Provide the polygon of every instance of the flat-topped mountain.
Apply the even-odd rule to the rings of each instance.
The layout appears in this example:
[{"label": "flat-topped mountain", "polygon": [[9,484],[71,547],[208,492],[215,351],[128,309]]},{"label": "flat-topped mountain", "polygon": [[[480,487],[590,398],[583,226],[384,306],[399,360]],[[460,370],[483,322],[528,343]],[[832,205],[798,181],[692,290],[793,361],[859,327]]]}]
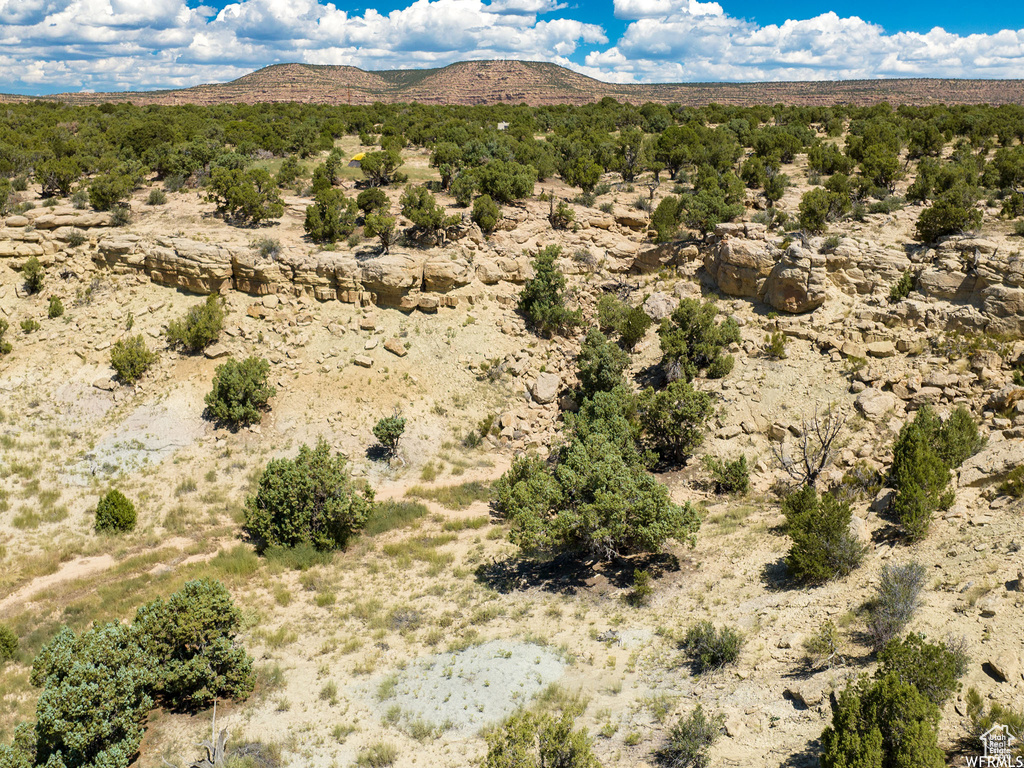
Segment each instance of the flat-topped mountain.
[{"label": "flat-topped mountain", "polygon": [[[64,93],[41,98],[79,103],[130,101],[139,104],[197,104],[279,102],[354,104],[413,102],[432,104],[585,104],[607,97],[631,103],[657,102],[699,106],[713,102],[729,105],[781,104],[800,105],[823,105],[846,103],[865,105],[886,101],[896,104],[1024,104],[1024,80],[897,79],[754,83],[615,84],[603,82],[551,63],[518,61],[470,61],[433,69],[367,71],[351,66],[294,64],[274,64],[227,83],[209,84],[176,90],[105,93]],[[0,95],[0,101],[23,101],[31,97]]]}]

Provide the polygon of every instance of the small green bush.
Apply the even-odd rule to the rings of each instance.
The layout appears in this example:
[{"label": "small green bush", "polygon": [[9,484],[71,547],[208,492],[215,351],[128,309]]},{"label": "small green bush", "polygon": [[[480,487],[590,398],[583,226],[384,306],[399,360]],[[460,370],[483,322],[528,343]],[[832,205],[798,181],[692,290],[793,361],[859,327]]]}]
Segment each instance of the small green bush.
[{"label": "small green bush", "polygon": [[148,349],[143,335],[139,334],[133,337],[118,340],[111,349],[110,358],[111,365],[122,382],[129,385],[141,378],[157,359],[157,355]]},{"label": "small green bush", "polygon": [[765,339],[765,355],[772,360],[780,360],[787,358],[786,348],[787,338],[785,334],[780,332],[766,334]]},{"label": "small green bush", "polygon": [[147,198],[147,205],[152,206],[160,206],[166,204],[167,200],[167,195],[165,191],[160,189],[152,189]]},{"label": "small green bush", "polygon": [[355,764],[358,768],[388,768],[394,764],[398,758],[399,750],[395,745],[385,742],[376,742],[357,753]]},{"label": "small green bush", "polygon": [[908,269],[902,273],[900,279],[890,288],[889,298],[890,302],[897,302],[907,298],[913,288],[914,282],[914,275],[913,270]]},{"label": "small green bush", "polygon": [[136,510],[134,504],[118,490],[112,489],[102,497],[97,505],[95,516],[95,530],[100,531],[123,532],[133,530],[136,524]]},{"label": "small green bush", "polygon": [[45,280],[45,270],[37,257],[31,256],[26,261],[22,269],[22,276],[25,281],[25,286],[30,294],[37,294],[42,290]]},{"label": "small green bush", "polygon": [[10,353],[12,349],[12,344],[4,339],[5,335],[9,329],[9,322],[4,318],[0,317],[0,355],[5,355]]},{"label": "small green bush", "polygon": [[40,330],[41,326],[39,322],[33,318],[28,318],[20,321],[20,326],[23,332],[27,334]]},{"label": "small green bush", "polygon": [[832,712],[832,724],[822,733],[821,768],[850,768],[854,766],[872,766],[879,768],[910,766],[917,768],[943,768],[946,764],[945,755],[938,745],[937,732],[940,715],[939,709],[911,684],[903,681],[893,674],[887,674],[873,681],[865,676],[842,691]]},{"label": "small green bush", "polygon": [[819,584],[835,578],[844,578],[861,563],[867,548],[858,542],[850,531],[852,513],[849,502],[839,500],[835,495],[828,493],[819,497],[814,487],[807,485],[790,494],[783,500],[782,511],[786,519],[786,532],[794,542],[786,558],[786,565],[793,578],[804,583]]},{"label": "small green bush", "polygon": [[697,673],[719,669],[737,661],[745,641],[741,633],[729,627],[724,627],[717,631],[711,621],[703,620],[689,628],[680,642],[680,646],[689,657]]},{"label": "small green bush", "polygon": [[203,303],[191,307],[184,317],[171,321],[168,326],[166,333],[169,344],[182,347],[189,352],[195,353],[216,342],[222,329],[225,314],[222,298],[216,294],[210,294]]},{"label": "small green bush", "polygon": [[0,667],[6,662],[14,658],[19,646],[19,639],[15,632],[6,624],[0,624]]},{"label": "small green bush", "polygon": [[570,706],[558,716],[548,713],[538,713],[522,711],[511,716],[502,725],[487,735],[487,753],[482,763],[482,768],[538,768],[545,766],[564,768],[602,768],[592,750],[592,742],[585,728],[576,729],[575,722],[580,713],[579,706]]},{"label": "small green bush", "polygon": [[722,378],[730,372],[734,363],[732,356],[723,353],[723,349],[740,341],[739,327],[733,318],[728,318],[720,323],[714,322],[719,311],[713,301],[703,303],[694,299],[684,299],[670,317],[663,320],[659,332],[663,355],[662,364],[669,381],[684,379],[691,382],[703,369],[708,378]]},{"label": "small green bush", "polygon": [[877,588],[877,594],[870,611],[868,622],[868,631],[873,641],[875,649],[879,651],[883,649],[904,630],[921,604],[921,593],[924,587],[926,572],[924,566],[914,561],[899,565],[890,563],[883,567]]},{"label": "small green bush", "polygon": [[839,652],[841,641],[837,627],[831,619],[824,621],[817,631],[806,639],[803,644],[807,657],[807,661],[812,668],[817,669],[825,667],[830,669],[842,661],[842,657]]},{"label": "small green bush", "polygon": [[724,724],[724,717],[721,713],[708,717],[704,712],[702,707],[699,703],[687,718],[681,717],[671,730],[666,743],[657,753],[659,764],[667,768],[706,768],[710,763],[710,750],[719,738]]},{"label": "small green bush", "polygon": [[580,324],[582,320],[581,310],[569,310],[565,305],[563,293],[566,284],[565,277],[555,264],[555,260],[561,253],[560,246],[547,246],[537,254],[533,262],[535,276],[525,284],[520,295],[518,307],[528,321],[544,335],[549,336]]},{"label": "small green bush", "polygon": [[118,227],[128,226],[132,219],[132,212],[130,206],[126,204],[116,204],[111,210],[111,226]]},{"label": "small green bush", "polygon": [[714,479],[715,492],[721,494],[744,494],[748,492],[750,483],[749,470],[745,455],[741,455],[738,459],[727,461],[706,454],[702,460],[705,467],[711,474]]},{"label": "small green bush", "polygon": [[340,454],[332,455],[328,444],[322,438],[314,449],[302,445],[295,459],[282,458],[270,461],[258,481],[256,493],[247,499],[245,510],[245,526],[256,541],[261,552],[273,545],[292,547],[302,544],[312,545],[318,550],[343,548],[354,533],[362,529],[371,514],[373,495],[369,488],[359,492],[353,484],[346,468],[346,459]]},{"label": "small green bush", "polygon": [[[973,737],[977,738],[999,724],[1008,727],[1012,734],[1024,734],[1024,712],[1010,708],[995,701],[990,701],[986,710],[986,699],[973,687],[968,689],[966,697],[967,715],[971,722],[970,730]],[[1018,741],[1013,751],[1013,757],[1024,757],[1024,743]]]},{"label": "small green bush", "polygon": [[242,615],[225,587],[219,581],[201,579],[188,582],[166,600],[159,598],[139,608],[132,626],[133,633],[146,656],[154,661],[153,693],[171,710],[194,712],[212,705],[216,699],[244,700],[254,688],[253,660],[236,641],[242,622]]},{"label": "small green bush", "polygon": [[648,605],[653,594],[653,580],[651,574],[646,570],[638,569],[634,569],[632,589],[627,598],[628,602],[635,607],[640,607]]},{"label": "small green bush", "polygon": [[49,298],[48,311],[48,318],[53,319],[63,316],[65,309],[62,300],[56,296],[52,296]]},{"label": "small green bush", "polygon": [[1007,495],[1017,498],[1024,497],[1024,465],[1013,468],[999,485],[997,490],[1000,494]]},{"label": "small green bush", "polygon": [[482,195],[473,202],[471,217],[472,221],[476,223],[484,233],[492,233],[501,217],[501,211],[499,207],[489,195]]},{"label": "small green bush", "polygon": [[233,427],[261,422],[262,412],[267,409],[269,400],[275,393],[275,389],[267,383],[270,368],[268,362],[262,358],[250,357],[240,361],[232,359],[217,367],[211,390],[204,399],[210,418]]},{"label": "small green bush", "polygon": [[373,428],[373,435],[385,449],[388,456],[394,456],[397,452],[399,442],[405,431],[406,419],[397,411],[391,416],[380,418]]},{"label": "small green bush", "polygon": [[968,659],[946,646],[928,643],[923,635],[912,633],[903,639],[892,639],[878,655],[880,666],[876,678],[891,674],[901,681],[914,685],[917,690],[940,708],[961,687],[958,678],[967,673]]},{"label": "small green bush", "polygon": [[948,508],[954,500],[954,491],[949,488],[950,472],[979,450],[984,442],[972,417],[961,405],[942,423],[932,410],[926,406],[920,409],[914,419],[902,427],[894,446],[894,457],[890,473],[892,485],[897,489],[893,502],[893,512],[912,541],[926,537],[935,510]]},{"label": "small green bush", "polygon": [[608,340],[605,335],[595,328],[590,328],[581,346],[577,361],[578,373],[582,398],[590,398],[598,392],[607,392],[624,383],[623,373],[629,361],[628,355]]},{"label": "small green bush", "polygon": [[682,464],[703,443],[707,420],[714,414],[714,405],[710,394],[696,389],[687,381],[675,381],[659,391],[649,387],[641,393],[638,404],[639,416],[645,442],[656,453],[661,464]]}]

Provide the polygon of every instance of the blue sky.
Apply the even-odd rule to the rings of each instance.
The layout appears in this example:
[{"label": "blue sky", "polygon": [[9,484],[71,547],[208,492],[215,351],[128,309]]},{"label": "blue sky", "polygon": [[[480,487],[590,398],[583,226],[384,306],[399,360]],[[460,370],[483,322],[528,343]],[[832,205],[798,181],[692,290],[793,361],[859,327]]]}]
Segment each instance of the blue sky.
[{"label": "blue sky", "polygon": [[551,61],[609,82],[701,82],[807,80],[898,77],[1024,78],[1024,3],[962,5],[949,3],[801,0],[773,4],[743,0],[611,0],[584,3],[559,0],[410,0],[359,5],[315,0],[17,0],[0,0],[0,91],[35,94],[84,90],[132,90],[226,81],[271,63],[347,64],[367,69],[430,67],[467,59],[516,58]]}]

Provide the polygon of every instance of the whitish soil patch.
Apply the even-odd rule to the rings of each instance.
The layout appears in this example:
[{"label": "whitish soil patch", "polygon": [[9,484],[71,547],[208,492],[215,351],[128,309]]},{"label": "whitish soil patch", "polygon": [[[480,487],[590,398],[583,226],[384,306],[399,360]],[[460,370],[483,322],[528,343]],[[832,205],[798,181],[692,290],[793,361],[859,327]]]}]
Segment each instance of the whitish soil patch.
[{"label": "whitish soil patch", "polygon": [[419,723],[451,731],[460,735],[470,735],[486,724],[502,720],[528,702],[545,687],[562,676],[565,666],[558,654],[536,644],[501,641],[490,641],[458,652],[433,655],[410,664],[403,670],[374,679],[368,692],[381,714],[393,718],[399,706],[403,724]]}]

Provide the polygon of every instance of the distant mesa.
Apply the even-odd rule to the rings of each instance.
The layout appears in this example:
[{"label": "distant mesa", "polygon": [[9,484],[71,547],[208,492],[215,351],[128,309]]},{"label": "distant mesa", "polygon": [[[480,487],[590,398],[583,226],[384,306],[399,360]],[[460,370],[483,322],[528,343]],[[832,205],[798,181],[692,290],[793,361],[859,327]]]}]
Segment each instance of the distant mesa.
[{"label": "distant mesa", "polygon": [[[713,103],[734,106],[765,104],[820,106],[848,103],[864,106],[887,101],[895,105],[962,104],[1024,104],[1024,80],[893,79],[752,83],[642,84],[628,85],[606,83],[551,63],[519,61],[471,61],[434,69],[367,71],[349,66],[294,64],[271,65],[227,83],[203,85],[177,90],[100,93],[66,93],[38,98],[80,104],[130,101],[136,104],[200,104],[279,102],[321,103],[329,105],[414,102],[429,104],[487,105],[525,103],[534,106],[558,104],[587,104],[606,98],[638,104],[648,102],[697,106]],[[2,95],[0,101],[27,101],[30,96]]]}]

